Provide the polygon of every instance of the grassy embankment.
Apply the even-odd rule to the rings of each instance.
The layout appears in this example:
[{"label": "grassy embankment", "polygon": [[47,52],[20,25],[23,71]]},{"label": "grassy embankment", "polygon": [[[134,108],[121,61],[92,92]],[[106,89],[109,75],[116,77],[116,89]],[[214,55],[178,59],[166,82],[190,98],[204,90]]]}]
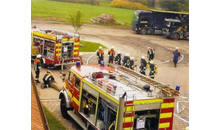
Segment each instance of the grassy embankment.
[{"label": "grassy embankment", "polygon": [[101,15],[102,14],[109,14],[114,15],[114,19],[120,22],[126,23],[124,24],[126,25],[121,25],[119,26],[127,27],[131,27],[131,24],[133,16],[134,10],[126,9],[114,8],[110,7],[110,3],[108,2],[101,2],[100,5],[102,6],[97,6],[85,4],[70,3],[66,2],[61,2],[45,0],[31,0],[31,19],[34,20],[46,20],[51,21],[68,22],[67,18],[71,13],[75,13],[77,11],[81,11],[83,14],[83,18],[85,23],[88,24],[93,24],[93,22],[91,20],[92,17],[96,17]]}]

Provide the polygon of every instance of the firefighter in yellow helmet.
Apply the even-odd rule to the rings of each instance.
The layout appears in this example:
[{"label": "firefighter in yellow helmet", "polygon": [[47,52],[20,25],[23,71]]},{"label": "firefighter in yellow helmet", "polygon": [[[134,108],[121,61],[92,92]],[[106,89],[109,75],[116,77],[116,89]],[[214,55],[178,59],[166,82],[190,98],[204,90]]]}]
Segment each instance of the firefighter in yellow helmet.
[{"label": "firefighter in yellow helmet", "polygon": [[155,75],[157,72],[157,67],[153,62],[153,60],[151,60],[150,63],[149,67],[150,67],[149,77],[153,79],[154,79]]}]

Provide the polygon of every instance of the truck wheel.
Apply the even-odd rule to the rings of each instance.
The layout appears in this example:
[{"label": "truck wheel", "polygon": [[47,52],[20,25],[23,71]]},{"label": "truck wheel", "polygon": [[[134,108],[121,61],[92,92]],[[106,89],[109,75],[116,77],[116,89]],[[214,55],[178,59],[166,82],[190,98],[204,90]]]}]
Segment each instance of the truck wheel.
[{"label": "truck wheel", "polygon": [[62,116],[66,119],[70,118],[69,117],[69,115],[68,115],[66,106],[65,97],[63,97],[61,98],[60,107]]},{"label": "truck wheel", "polygon": [[147,32],[148,35],[151,34],[151,30],[148,29]]},{"label": "truck wheel", "polygon": [[145,28],[143,28],[140,30],[142,35],[146,35],[147,31]]},{"label": "truck wheel", "polygon": [[173,33],[172,39],[175,40],[179,40],[180,36],[179,34],[175,33],[174,35]]}]

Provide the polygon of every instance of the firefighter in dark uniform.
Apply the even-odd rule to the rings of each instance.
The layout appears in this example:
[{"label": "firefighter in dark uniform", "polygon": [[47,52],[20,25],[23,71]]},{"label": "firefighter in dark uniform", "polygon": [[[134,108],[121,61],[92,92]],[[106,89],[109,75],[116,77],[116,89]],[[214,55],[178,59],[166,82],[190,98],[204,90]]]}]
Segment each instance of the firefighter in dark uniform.
[{"label": "firefighter in dark uniform", "polygon": [[130,60],[130,69],[134,70],[135,65],[134,64],[134,57],[131,57]]},{"label": "firefighter in dark uniform", "polygon": [[121,65],[121,52],[118,52],[118,53],[115,59],[115,64]]},{"label": "firefighter in dark uniform", "polygon": [[125,66],[127,61],[127,59],[129,55],[129,53],[126,53],[124,57],[123,56],[123,60],[122,63],[123,61],[122,65]]},{"label": "firefighter in dark uniform", "polygon": [[109,60],[108,61],[108,67],[111,62],[112,64],[115,56],[114,45],[113,47],[112,45],[111,50],[108,51]]},{"label": "firefighter in dark uniform", "polygon": [[174,67],[177,67],[178,59],[180,55],[180,50],[179,52],[178,47],[176,47],[176,48],[173,52],[173,59]]},{"label": "firefighter in dark uniform", "polygon": [[147,66],[145,58],[143,55],[141,58],[141,66],[139,67],[140,69],[140,73],[144,75],[146,75],[145,70],[146,72],[146,64]]},{"label": "firefighter in dark uniform", "polygon": [[36,59],[34,61],[34,70],[36,75],[35,78],[36,83],[40,83],[39,78],[39,76],[41,68],[41,56],[42,55],[38,54]]},{"label": "firefighter in dark uniform", "polygon": [[46,88],[51,87],[50,81],[51,83],[51,81],[54,82],[54,78],[50,71],[48,70],[46,74],[44,75],[43,79],[44,85],[42,85],[42,88]]},{"label": "firefighter in dark uniform", "polygon": [[130,56],[129,53],[125,62],[125,66],[126,68],[130,68]]},{"label": "firefighter in dark uniform", "polygon": [[149,77],[153,79],[154,79],[155,75],[156,72],[157,74],[157,66],[154,64],[152,60],[150,62],[150,66],[149,64],[150,68]]},{"label": "firefighter in dark uniform", "polygon": [[148,47],[147,54],[148,52],[148,59],[149,61],[154,59],[155,49]]},{"label": "firefighter in dark uniform", "polygon": [[104,61],[104,51],[103,51],[101,46],[100,46],[98,51],[97,52],[98,63],[100,66],[100,62],[103,61]]}]

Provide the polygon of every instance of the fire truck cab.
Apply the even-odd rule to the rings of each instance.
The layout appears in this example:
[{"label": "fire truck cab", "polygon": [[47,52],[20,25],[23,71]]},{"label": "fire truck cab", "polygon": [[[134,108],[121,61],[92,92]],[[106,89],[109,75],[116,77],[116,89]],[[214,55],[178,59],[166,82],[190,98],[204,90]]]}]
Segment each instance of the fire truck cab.
[{"label": "fire truck cab", "polygon": [[79,56],[79,35],[77,34],[72,33],[55,29],[41,28],[32,27],[31,30],[31,59],[35,59],[37,54],[41,54],[42,55],[42,59],[43,65],[48,66],[58,66],[70,64],[76,62]]},{"label": "fire truck cab", "polygon": [[[155,80],[149,78],[133,71],[122,66],[113,68],[105,67],[101,67],[97,65],[83,65],[79,67],[73,66],[68,73],[64,83],[63,88],[60,92],[59,99],[61,99],[60,106],[62,116],[67,119],[71,117],[73,119],[85,130],[172,130],[174,106],[174,97],[178,92]],[[159,86],[166,86],[163,88]]]}]

